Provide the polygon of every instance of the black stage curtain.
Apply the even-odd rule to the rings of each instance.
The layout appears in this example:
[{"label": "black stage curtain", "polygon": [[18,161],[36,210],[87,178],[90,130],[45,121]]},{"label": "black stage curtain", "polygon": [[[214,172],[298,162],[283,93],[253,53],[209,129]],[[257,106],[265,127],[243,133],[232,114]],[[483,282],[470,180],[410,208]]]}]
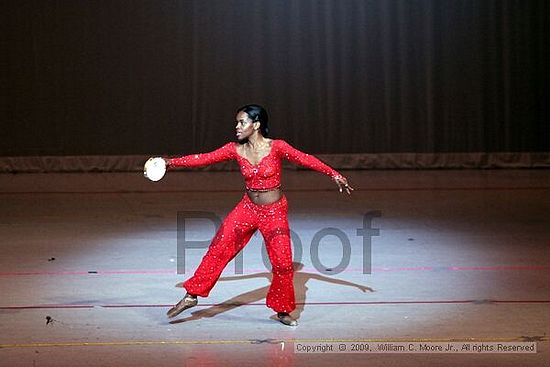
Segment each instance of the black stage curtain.
[{"label": "black stage curtain", "polygon": [[218,0],[177,1],[3,0],[0,6],[2,27],[1,58],[2,79],[0,156],[178,154],[211,150],[234,138],[234,114],[237,107],[251,102],[265,105],[270,113],[272,137],[283,138],[306,152],[327,153],[550,152],[550,61],[549,50],[550,4],[547,0]]}]

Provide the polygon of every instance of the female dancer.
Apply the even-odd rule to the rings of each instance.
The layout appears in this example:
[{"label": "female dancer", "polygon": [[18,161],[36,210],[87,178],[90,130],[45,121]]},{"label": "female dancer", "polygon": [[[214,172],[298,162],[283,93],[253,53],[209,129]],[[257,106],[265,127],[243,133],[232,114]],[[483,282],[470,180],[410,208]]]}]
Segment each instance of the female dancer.
[{"label": "female dancer", "polygon": [[282,140],[274,140],[266,138],[268,130],[268,115],[263,107],[256,105],[247,105],[237,110],[236,121],[236,133],[237,143],[231,142],[210,153],[189,155],[178,158],[165,159],[167,167],[197,167],[232,159],[237,161],[245,181],[246,193],[238,204],[228,215],[217,232],[195,273],[183,285],[187,292],[183,299],[170,309],[166,314],[171,318],[198,304],[197,296],[207,297],[226,266],[248,242],[255,231],[259,229],[264,238],[273,273],[272,281],[266,299],[266,305],[277,313],[278,318],[284,325],[294,326],[298,323],[289,313],[295,309],[292,256],[287,214],[287,201],[281,189],[282,158],[333,177],[341,193],[344,189],[349,195],[353,189],[349,186],[346,178],[313,156],[301,152]]}]

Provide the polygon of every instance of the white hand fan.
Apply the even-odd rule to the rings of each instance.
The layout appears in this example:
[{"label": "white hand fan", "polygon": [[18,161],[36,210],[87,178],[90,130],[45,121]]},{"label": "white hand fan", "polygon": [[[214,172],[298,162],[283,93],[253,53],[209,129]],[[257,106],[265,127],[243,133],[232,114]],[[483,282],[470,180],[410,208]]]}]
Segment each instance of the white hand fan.
[{"label": "white hand fan", "polygon": [[158,181],[163,178],[166,172],[166,164],[163,158],[157,157],[148,159],[144,166],[144,176],[152,181]]}]

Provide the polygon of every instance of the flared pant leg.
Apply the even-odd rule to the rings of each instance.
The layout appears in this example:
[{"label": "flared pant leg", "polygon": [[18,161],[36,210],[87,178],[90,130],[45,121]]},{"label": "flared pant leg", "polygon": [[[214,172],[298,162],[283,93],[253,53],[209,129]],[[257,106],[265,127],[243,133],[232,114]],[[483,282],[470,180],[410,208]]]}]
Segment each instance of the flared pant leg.
[{"label": "flared pant leg", "polygon": [[264,238],[266,248],[272,267],[272,281],[266,299],[266,305],[276,312],[292,312],[295,308],[295,294],[293,280],[294,271],[290,235],[290,231],[288,223],[288,203],[284,195],[279,201],[270,205],[270,207],[262,206],[259,213],[261,217],[259,221],[259,229]]},{"label": "flared pant leg", "polygon": [[219,278],[223,270],[226,266],[248,242],[257,228],[257,219],[255,215],[247,206],[245,201],[241,200],[234,209],[230,212],[221,225],[211,243],[207,252],[204,256],[193,276],[183,283],[183,287],[191,294],[203,297],[207,297]]}]

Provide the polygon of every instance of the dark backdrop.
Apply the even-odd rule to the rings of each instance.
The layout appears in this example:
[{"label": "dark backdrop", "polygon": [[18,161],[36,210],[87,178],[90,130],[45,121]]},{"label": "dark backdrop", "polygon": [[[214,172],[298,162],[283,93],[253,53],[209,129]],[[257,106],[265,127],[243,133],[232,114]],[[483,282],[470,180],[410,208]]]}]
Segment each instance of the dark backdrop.
[{"label": "dark backdrop", "polygon": [[317,153],[442,152],[550,152],[549,2],[545,0],[385,0],[360,1],[260,0],[179,1],[3,0],[0,6],[2,26],[1,59],[2,78],[0,156],[53,155],[113,155],[175,153],[210,150],[233,138],[234,112],[241,105],[253,102],[265,105],[271,114],[273,136],[284,138],[304,150]]}]

